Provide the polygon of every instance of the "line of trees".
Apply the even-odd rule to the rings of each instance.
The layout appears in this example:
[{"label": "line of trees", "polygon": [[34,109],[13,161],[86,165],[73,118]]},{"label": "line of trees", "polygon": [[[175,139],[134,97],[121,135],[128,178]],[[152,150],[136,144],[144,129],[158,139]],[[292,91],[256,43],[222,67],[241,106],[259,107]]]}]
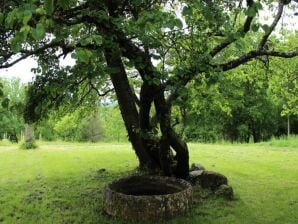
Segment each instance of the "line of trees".
[{"label": "line of trees", "polygon": [[[91,142],[106,141],[120,142],[127,141],[127,136],[119,110],[117,105],[107,105],[109,106],[87,107],[80,107],[75,110],[70,110],[64,107],[50,113],[47,118],[35,124],[35,138],[48,141],[58,140],[71,141],[87,141]],[[23,84],[18,78],[6,79],[0,79],[1,86],[0,93],[0,139],[8,139],[14,142],[18,142],[23,138],[25,127],[25,122],[23,116],[25,100],[26,100],[26,88],[27,84]]]},{"label": "line of trees", "polygon": [[39,139],[46,140],[58,140],[56,139],[67,141],[81,141],[96,142],[100,141],[115,142],[123,142],[127,141],[127,136],[123,122],[117,106],[110,105],[108,106],[100,106],[92,109],[80,108],[72,112],[62,113],[64,112],[52,112],[48,119],[44,119],[36,125],[36,135]]},{"label": "line of trees", "polygon": [[207,142],[213,142],[222,140],[226,140],[232,142],[254,142],[265,141],[269,139],[273,136],[278,136],[298,133],[298,112],[297,108],[298,102],[298,60],[297,58],[286,61],[286,63],[280,60],[273,60],[266,64],[262,61],[255,61],[248,64],[231,72],[227,73],[214,83],[206,78],[197,82],[192,83],[182,100],[177,102],[177,106],[175,110],[176,119],[180,121],[177,128],[184,138],[188,140]]}]

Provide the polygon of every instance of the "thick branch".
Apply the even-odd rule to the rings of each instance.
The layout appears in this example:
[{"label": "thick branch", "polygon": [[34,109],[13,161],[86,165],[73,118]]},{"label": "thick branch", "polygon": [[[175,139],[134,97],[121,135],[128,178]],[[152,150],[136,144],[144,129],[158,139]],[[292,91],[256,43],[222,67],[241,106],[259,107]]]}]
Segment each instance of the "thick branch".
[{"label": "thick branch", "polygon": [[79,42],[78,44],[69,46],[62,41],[57,41],[56,39],[51,42],[41,47],[34,50],[20,50],[21,56],[11,62],[7,62],[3,64],[0,64],[0,69],[7,68],[11,67],[17,63],[31,56],[36,55],[42,54],[45,50],[50,49],[56,48],[60,48],[62,49],[62,53],[57,56],[58,58],[62,56],[66,57],[65,56],[76,49],[77,47],[81,47],[87,49],[93,50],[98,46],[91,44],[86,45],[82,46]]},{"label": "thick branch", "polygon": [[16,59],[9,63],[5,63],[4,65],[0,65],[0,69],[7,68],[11,67],[21,61],[29,57],[30,56],[32,55],[25,55],[27,54],[23,55],[17,59]]},{"label": "thick branch", "polygon": [[217,65],[213,67],[218,67],[222,68],[223,71],[227,71],[237,67],[259,56],[270,56],[286,58],[290,58],[298,56],[298,50],[287,52],[272,51],[258,50],[253,50],[255,51],[250,51],[250,52],[244,55],[243,55],[236,59],[223,64]]},{"label": "thick branch", "polygon": [[3,64],[0,64],[0,69],[7,68],[8,68],[25,59],[29,57],[30,56],[39,54],[46,50],[50,48],[60,47],[64,45],[65,44],[55,40],[49,43],[50,44],[45,44],[45,45],[37,49],[31,51],[25,50],[20,51],[21,55],[20,57],[16,59],[11,62],[7,62]]}]

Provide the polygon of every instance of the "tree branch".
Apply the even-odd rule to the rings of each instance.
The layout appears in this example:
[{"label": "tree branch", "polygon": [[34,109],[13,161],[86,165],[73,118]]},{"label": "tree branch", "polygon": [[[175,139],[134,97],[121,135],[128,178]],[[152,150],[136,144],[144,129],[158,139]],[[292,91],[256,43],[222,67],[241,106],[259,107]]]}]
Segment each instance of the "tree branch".
[{"label": "tree branch", "polygon": [[262,38],[259,44],[257,49],[259,49],[259,50],[263,48],[267,41],[269,37],[275,28],[279,21],[282,15],[284,7],[284,4],[280,2],[279,1],[278,7],[278,11],[274,20],[270,26],[269,29]]},{"label": "tree branch", "polygon": [[91,87],[91,89],[92,89],[96,92],[99,97],[103,97],[107,95],[109,93],[115,90],[114,89],[114,88],[109,89],[102,93],[93,85],[95,84],[89,83]]},{"label": "tree branch", "polygon": [[290,58],[298,56],[298,50],[287,52],[272,51],[260,50],[253,50],[244,55],[243,55],[236,59],[223,64],[216,65],[213,67],[218,67],[222,69],[223,71],[227,71],[237,67],[259,56],[271,56],[285,58]]},{"label": "tree branch", "polygon": [[64,43],[62,44],[61,42],[57,41],[53,40],[55,41],[50,42],[49,44],[45,44],[44,46],[34,50],[30,51],[26,50],[22,50],[20,51],[21,55],[20,57],[16,59],[9,63],[7,62],[3,64],[0,64],[0,69],[7,68],[8,68],[25,59],[29,57],[30,56],[42,53],[44,51],[50,48],[61,47],[63,47]]},{"label": "tree branch", "polygon": [[[210,55],[213,57],[221,51],[237,40],[237,38],[228,38],[222,42],[214,48],[211,50]],[[252,16],[247,16],[246,20],[243,26],[244,27],[239,28],[236,33],[241,33],[239,32],[246,34],[250,29],[250,27],[254,17]],[[253,0],[247,0],[248,10],[253,7],[254,2]]]}]

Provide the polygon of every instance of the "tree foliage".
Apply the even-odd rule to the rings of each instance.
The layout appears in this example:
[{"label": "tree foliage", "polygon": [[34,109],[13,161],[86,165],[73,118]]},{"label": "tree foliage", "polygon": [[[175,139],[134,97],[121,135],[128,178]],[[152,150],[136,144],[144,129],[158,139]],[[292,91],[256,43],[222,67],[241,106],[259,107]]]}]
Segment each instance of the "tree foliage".
[{"label": "tree foliage", "polygon": [[21,83],[19,79],[14,78],[9,80],[5,79],[0,80],[1,84],[1,88],[0,93],[1,93],[0,100],[1,103],[0,108],[0,139],[4,136],[12,140],[17,142],[21,135],[22,131],[24,127],[24,123],[22,115],[24,107],[25,91],[25,86]]}]

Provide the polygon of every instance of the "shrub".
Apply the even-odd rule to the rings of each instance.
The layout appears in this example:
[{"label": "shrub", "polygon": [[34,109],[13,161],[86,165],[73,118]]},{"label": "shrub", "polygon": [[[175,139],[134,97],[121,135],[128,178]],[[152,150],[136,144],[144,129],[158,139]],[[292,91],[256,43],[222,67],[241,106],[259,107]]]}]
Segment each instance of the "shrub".
[{"label": "shrub", "polygon": [[20,145],[20,149],[26,150],[31,149],[36,149],[38,147],[36,143],[34,142],[26,142],[28,143],[25,142]]}]

